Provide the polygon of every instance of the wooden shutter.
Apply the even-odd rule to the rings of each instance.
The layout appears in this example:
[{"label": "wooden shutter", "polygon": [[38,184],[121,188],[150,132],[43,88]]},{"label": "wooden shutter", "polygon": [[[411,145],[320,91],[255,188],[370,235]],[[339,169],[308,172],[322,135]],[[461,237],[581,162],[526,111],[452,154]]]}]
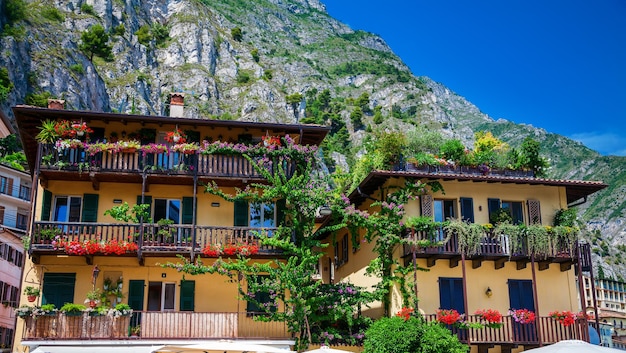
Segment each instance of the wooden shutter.
[{"label": "wooden shutter", "polygon": [[8,178],[7,180],[7,184],[6,193],[7,195],[14,196],[13,191],[13,180],[12,178]]},{"label": "wooden shutter", "polygon": [[421,212],[422,216],[432,217],[434,216],[433,203],[433,199],[432,195],[423,195],[420,197],[421,201],[421,208],[422,208]]},{"label": "wooden shutter", "polygon": [[249,210],[248,202],[244,200],[235,200],[234,205],[234,226],[247,227],[249,218],[248,214]]},{"label": "wooden shutter", "polygon": [[52,193],[44,188],[43,193],[42,203],[41,210],[42,208],[41,215],[41,220],[44,221],[50,221],[50,217],[52,202]]},{"label": "wooden shutter", "polygon": [[496,198],[488,198],[488,212],[490,219],[492,214],[500,209],[501,207],[500,199]]},{"label": "wooden shutter", "polygon": [[0,224],[5,224],[4,219],[5,210],[5,206],[0,206]]},{"label": "wooden shutter", "polygon": [[140,311],[144,310],[144,292],[145,284],[144,280],[130,280],[129,284],[128,305],[134,310]]},{"label": "wooden shutter", "polygon": [[276,201],[276,222],[275,226],[277,227],[284,224],[285,222],[285,216],[286,200],[282,199]]},{"label": "wooden shutter", "polygon": [[540,204],[539,200],[529,200],[527,201],[528,213],[528,221],[530,225],[538,224],[542,224],[541,215]]},{"label": "wooden shutter", "polygon": [[57,309],[67,303],[74,303],[74,293],[76,278],[76,273],[44,273],[42,292],[42,304],[46,304],[53,303]]},{"label": "wooden shutter", "polygon": [[465,309],[463,297],[463,293],[462,278],[450,278],[440,277],[439,280],[440,308],[443,309],[455,309],[461,314],[465,314]]},{"label": "wooden shutter", "polygon": [[194,198],[192,197],[183,197],[182,200],[182,216],[181,223],[184,224],[193,224],[194,216],[193,212],[194,210]]},{"label": "wooden shutter", "polygon": [[467,221],[471,223],[474,223],[474,217],[473,198],[462,197],[460,198],[461,214],[461,219],[465,221]]},{"label": "wooden shutter", "polygon": [[84,194],[83,197],[82,222],[96,222],[97,220],[99,196],[98,194]]},{"label": "wooden shutter", "polygon": [[185,280],[181,282],[180,289],[180,302],[179,306],[181,311],[194,311],[195,302],[194,297],[195,299],[195,281]]}]

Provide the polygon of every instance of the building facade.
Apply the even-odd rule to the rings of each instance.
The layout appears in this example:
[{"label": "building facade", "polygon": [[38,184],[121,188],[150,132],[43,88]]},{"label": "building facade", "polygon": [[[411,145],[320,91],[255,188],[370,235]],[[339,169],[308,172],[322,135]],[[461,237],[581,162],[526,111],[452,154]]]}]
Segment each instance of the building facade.
[{"label": "building facade", "polygon": [[[327,127],[179,118],[183,95],[172,95],[173,117],[145,116],[48,109],[18,106],[14,111],[36,187],[29,235],[31,240],[23,281],[41,289],[41,294],[31,306],[41,308],[50,303],[57,309],[68,303],[91,304],[93,291],[100,291],[96,305],[112,308],[119,303],[128,304],[134,313],[128,316],[120,310],[104,315],[83,312],[77,320],[66,312],[25,312],[18,321],[16,347],[59,352],[71,346],[132,346],[133,351],[150,351],[156,345],[189,343],[192,339],[217,339],[244,340],[284,347],[292,346],[293,340],[284,323],[254,321],[257,309],[250,303],[239,299],[238,284],[216,273],[199,276],[184,275],[175,269],[163,267],[166,262],[177,262],[179,255],[191,260],[202,256],[206,265],[216,262],[215,248],[224,256],[248,255],[252,261],[280,258],[281,253],[269,247],[260,247],[257,241],[258,232],[271,232],[281,220],[280,201],[260,205],[243,202],[226,202],[222,198],[204,192],[203,184],[217,185],[229,194],[265,179],[241,151],[262,146],[273,150],[272,144],[318,145],[329,131]],[[39,134],[44,121],[64,125],[70,137],[45,140]],[[273,160],[272,168],[283,168],[287,175],[294,166],[288,160]],[[28,303],[24,294],[20,302]]]},{"label": "building facade", "polygon": [[[373,171],[348,198],[362,211],[379,212],[381,207],[395,207],[405,214],[403,222],[409,222],[410,217],[424,217],[436,222],[462,219],[462,227],[481,234],[469,241],[439,222],[430,232],[408,227],[405,237],[410,245],[398,246],[394,253],[398,268],[409,269],[405,278],[408,284],[404,290],[397,282],[389,295],[389,309],[379,302],[364,310],[364,314],[375,318],[385,315],[394,315],[407,305],[416,309],[429,321],[440,320],[442,310],[456,310],[466,323],[486,323],[476,311],[492,309],[504,315],[498,328],[488,327],[463,329],[461,325],[449,326],[461,340],[471,345],[473,352],[504,352],[519,351],[571,338],[589,340],[586,321],[577,319],[565,324],[551,315],[554,311],[578,313],[582,305],[577,298],[576,268],[588,269],[590,258],[589,248],[579,244],[575,234],[570,233],[569,241],[564,239],[565,229],[553,227],[553,220],[556,213],[592,193],[607,186],[601,182],[545,179],[524,175],[499,175],[457,170],[422,170],[411,167],[404,171]],[[379,255],[374,251],[375,241],[364,241],[365,229],[355,234],[347,229],[326,240],[329,246],[325,259],[321,277],[327,280],[350,283],[372,289],[378,279],[366,274],[366,267]],[[385,202],[393,191],[404,188],[406,181],[427,183],[438,182],[442,190],[427,188],[419,197],[399,207]],[[493,214],[505,209],[513,224],[505,232],[491,224]],[[525,322],[512,316],[510,310],[526,310],[536,318]],[[403,301],[403,293],[407,290],[417,294],[417,303]],[[536,234],[542,234],[542,245],[538,248]],[[380,207],[370,207],[375,202],[382,202]]]}]

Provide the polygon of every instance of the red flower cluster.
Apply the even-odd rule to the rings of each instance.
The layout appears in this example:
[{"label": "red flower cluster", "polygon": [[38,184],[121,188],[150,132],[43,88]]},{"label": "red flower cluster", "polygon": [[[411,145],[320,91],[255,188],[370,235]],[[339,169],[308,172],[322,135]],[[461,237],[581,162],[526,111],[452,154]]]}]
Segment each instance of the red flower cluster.
[{"label": "red flower cluster", "polygon": [[217,244],[212,244],[205,247],[202,251],[203,254],[208,257],[218,257],[223,254],[230,256],[238,255],[247,256],[253,255],[258,253],[259,249],[257,244],[229,244],[222,247],[221,245]]},{"label": "red flower cluster", "polygon": [[180,129],[176,129],[176,130],[168,132],[167,133],[164,139],[169,143],[174,143],[176,144],[181,143],[185,143],[187,138],[187,137]]},{"label": "red flower cluster", "polygon": [[268,147],[271,146],[281,146],[281,142],[280,137],[276,136],[271,136],[267,135],[269,136],[262,136],[262,138],[264,146]]},{"label": "red flower cluster", "polygon": [[535,314],[534,312],[527,309],[517,309],[515,310],[511,310],[509,311],[509,315],[511,315],[516,322],[523,324],[527,324],[531,323],[535,321]]},{"label": "red flower cluster", "polygon": [[121,255],[130,252],[138,251],[138,247],[136,243],[127,241],[119,241],[115,239],[107,242],[95,240],[88,240],[80,241],[77,239],[72,240],[62,239],[58,239],[52,242],[52,244],[56,249],[65,251],[69,255],[92,255],[96,254],[109,255]]},{"label": "red flower cluster", "polygon": [[569,326],[573,325],[576,321],[577,318],[586,318],[586,314],[582,313],[575,313],[568,311],[564,311],[560,312],[558,311],[554,311],[549,313],[549,316],[553,318],[558,321],[565,326]]},{"label": "red flower cluster", "polygon": [[87,126],[86,122],[71,122],[71,123],[67,120],[60,120],[55,123],[54,131],[62,138],[71,139],[82,136],[86,134],[93,133],[93,130]]},{"label": "red flower cluster", "polygon": [[455,309],[447,309],[443,310],[438,310],[437,313],[437,321],[448,325],[452,325],[460,321],[461,321],[462,317]]},{"label": "red flower cluster", "polygon": [[396,314],[397,317],[401,317],[404,318],[404,321],[408,321],[410,317],[414,311],[414,308],[404,307]]},{"label": "red flower cluster", "polygon": [[478,310],[474,313],[489,324],[497,324],[502,322],[502,316],[499,312],[499,311],[492,309],[489,309],[485,310]]}]

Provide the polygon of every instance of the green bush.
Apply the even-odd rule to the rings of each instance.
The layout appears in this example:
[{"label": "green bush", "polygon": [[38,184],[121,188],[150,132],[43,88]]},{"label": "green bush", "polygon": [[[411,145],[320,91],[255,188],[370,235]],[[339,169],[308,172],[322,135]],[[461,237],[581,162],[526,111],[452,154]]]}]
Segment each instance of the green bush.
[{"label": "green bush", "polygon": [[62,22],[65,20],[65,16],[56,7],[52,6],[46,6],[41,10],[41,15],[45,18],[52,21]]},{"label": "green bush", "polygon": [[161,23],[154,23],[151,28],[152,35],[156,42],[156,45],[159,47],[163,46],[169,38],[169,27],[165,25],[159,24]]},{"label": "green bush", "polygon": [[153,39],[153,36],[150,30],[150,26],[148,25],[143,25],[134,33],[137,37],[138,42],[143,45],[148,46]]},{"label": "green bush", "polygon": [[242,31],[240,27],[236,27],[231,29],[231,35],[233,38],[235,40],[240,42],[242,39]]},{"label": "green bush", "polygon": [[11,25],[22,20],[26,18],[26,2],[23,0],[5,0],[4,5],[3,12],[5,13],[7,20],[8,24]]},{"label": "green bush", "polygon": [[402,317],[392,317],[390,318],[382,318],[374,322],[365,333],[364,349],[364,353],[460,353],[467,352],[467,346],[459,342],[456,336],[453,336],[450,331],[436,323],[429,324],[425,322],[420,318],[412,317],[405,321]]},{"label": "green bush", "polygon": [[256,48],[251,51],[251,55],[254,61],[258,63],[260,59],[258,48],[257,50]]},{"label": "green bush", "polygon": [[441,157],[447,160],[460,161],[465,152],[465,147],[460,140],[456,139],[452,139],[444,142],[441,146],[439,150]]},{"label": "green bush", "polygon": [[40,107],[47,107],[48,101],[47,101],[50,97],[51,99],[51,94],[49,92],[45,91],[41,93],[30,93],[26,95],[25,100],[25,104]]},{"label": "green bush", "polygon": [[78,74],[82,74],[84,73],[84,69],[82,65],[80,64],[74,64],[70,66],[70,70]]},{"label": "green bush", "polygon": [[113,30],[113,34],[120,36],[123,36],[125,33],[125,27],[123,23],[122,23],[117,26],[115,26]]},{"label": "green bush", "polygon": [[577,212],[576,208],[571,208],[567,209],[559,209],[556,213],[554,217],[554,226],[562,226],[575,227],[577,224]]},{"label": "green bush", "polygon": [[81,12],[84,13],[94,16],[98,16],[97,15],[92,5],[86,4],[88,3],[82,3],[80,7]]},{"label": "green bush", "polygon": [[92,60],[94,55],[96,55],[108,61],[113,60],[112,47],[108,44],[109,34],[105,30],[103,26],[97,24],[92,26],[81,34],[81,43],[78,48],[88,56],[90,61]]},{"label": "green bush", "polygon": [[0,102],[2,102],[6,100],[10,91],[11,91],[14,85],[13,84],[10,80],[8,72],[8,69],[3,67],[4,68],[0,68]]},{"label": "green bush", "polygon": [[250,75],[248,72],[241,70],[237,72],[237,74],[236,79],[238,84],[244,84],[250,82]]},{"label": "green bush", "polygon": [[263,74],[262,77],[267,81],[271,80],[273,77],[273,71],[269,69],[265,69]]}]

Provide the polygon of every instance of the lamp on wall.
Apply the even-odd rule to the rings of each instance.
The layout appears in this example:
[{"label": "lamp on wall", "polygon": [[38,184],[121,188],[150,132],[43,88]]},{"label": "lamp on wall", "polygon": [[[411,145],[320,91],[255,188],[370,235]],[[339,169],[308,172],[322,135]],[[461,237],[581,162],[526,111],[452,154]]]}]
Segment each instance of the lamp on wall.
[{"label": "lamp on wall", "polygon": [[99,275],[100,271],[98,267],[98,265],[95,265],[92,271],[92,283],[95,290],[95,287],[96,281]]},{"label": "lamp on wall", "polygon": [[491,287],[488,287],[485,292],[486,295],[489,299],[493,294],[493,293],[491,289],[489,288]]}]

